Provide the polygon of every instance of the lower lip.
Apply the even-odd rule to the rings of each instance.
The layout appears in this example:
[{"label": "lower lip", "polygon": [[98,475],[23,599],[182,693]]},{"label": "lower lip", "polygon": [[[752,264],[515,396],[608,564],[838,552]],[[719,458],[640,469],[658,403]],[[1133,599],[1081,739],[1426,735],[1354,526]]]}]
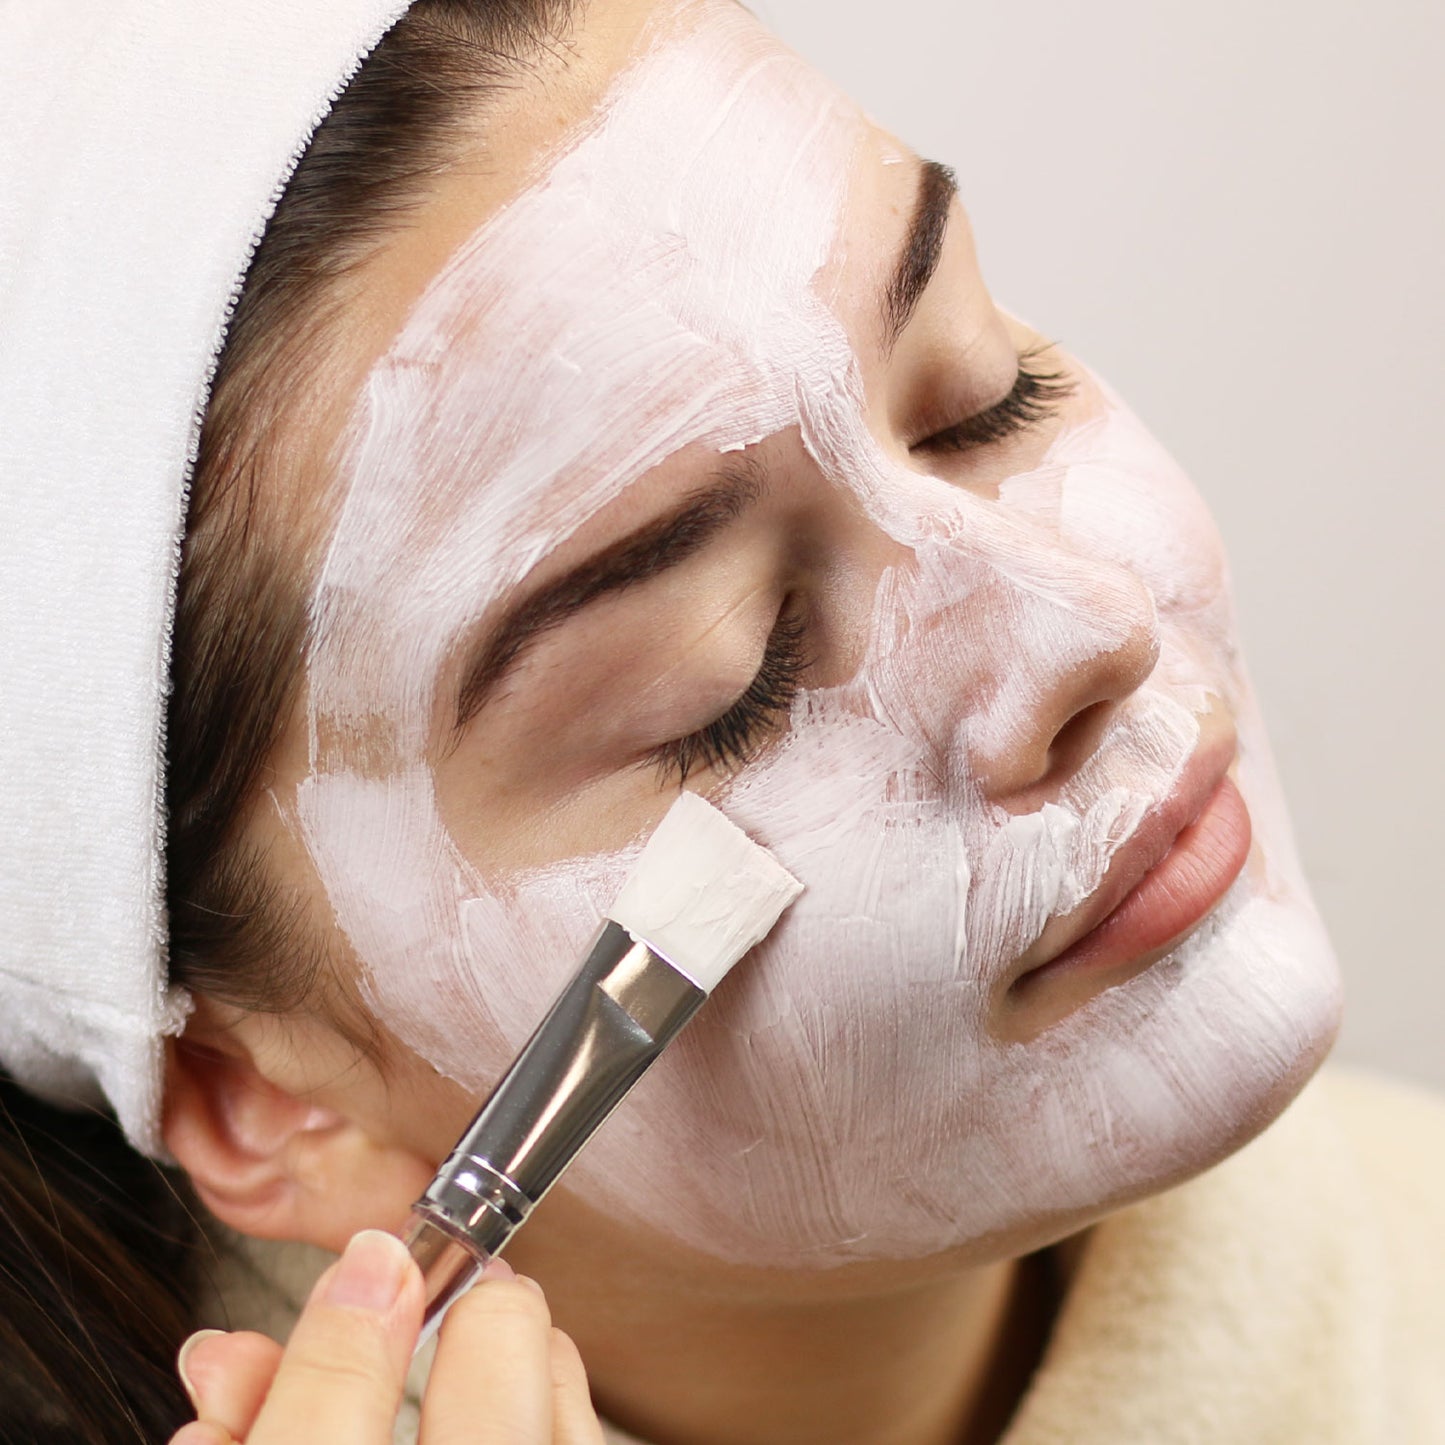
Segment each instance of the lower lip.
[{"label": "lower lip", "polygon": [[1252,832],[1248,808],[1233,781],[1224,777],[1194,823],[1182,830],[1164,859],[1141,880],[1110,915],[1054,959],[1022,976],[1013,987],[1030,990],[1048,978],[1112,970],[1128,963],[1150,961],[1181,940],[1215,908],[1240,873],[1249,854]]}]

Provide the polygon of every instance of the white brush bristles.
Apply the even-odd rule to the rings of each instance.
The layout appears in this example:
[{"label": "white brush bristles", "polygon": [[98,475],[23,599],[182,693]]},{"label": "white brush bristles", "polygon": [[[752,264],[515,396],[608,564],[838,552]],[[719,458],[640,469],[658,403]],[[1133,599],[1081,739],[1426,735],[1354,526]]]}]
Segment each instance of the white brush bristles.
[{"label": "white brush bristles", "polygon": [[769,933],[781,914],[802,891],[802,886],[769,852],[749,838],[721,812],[695,793],[683,792],[657,826],[617,898],[610,917],[710,993],[736,962]]}]

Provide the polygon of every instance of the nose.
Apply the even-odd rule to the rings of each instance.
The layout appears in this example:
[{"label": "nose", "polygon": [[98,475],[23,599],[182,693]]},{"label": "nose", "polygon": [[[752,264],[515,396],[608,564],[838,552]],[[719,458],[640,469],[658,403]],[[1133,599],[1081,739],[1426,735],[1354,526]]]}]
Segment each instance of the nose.
[{"label": "nose", "polygon": [[1139,576],[1118,565],[1087,563],[1061,554],[1045,587],[1037,577],[1000,583],[993,606],[985,606],[979,621],[992,635],[994,693],[986,705],[971,709],[965,726],[969,771],[988,799],[1012,812],[1032,811],[1056,795],[1059,787],[1094,751],[1118,710],[1153,672],[1159,657],[1159,628],[1153,595]]}]

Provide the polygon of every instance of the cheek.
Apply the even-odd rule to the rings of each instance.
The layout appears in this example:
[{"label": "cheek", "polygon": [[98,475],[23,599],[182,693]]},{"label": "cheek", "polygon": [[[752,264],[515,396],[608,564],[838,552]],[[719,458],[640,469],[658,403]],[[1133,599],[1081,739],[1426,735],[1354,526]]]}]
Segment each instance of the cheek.
[{"label": "cheek", "polygon": [[1037,468],[1010,479],[999,492],[1005,509],[1035,524],[1053,528],[1069,547],[1085,556],[1126,567],[1149,588],[1161,617],[1185,625],[1212,629],[1229,620],[1229,578],[1222,541],[1203,499],[1179,466],[1105,384],[1090,375],[1086,386],[1103,404],[1088,420],[1063,432]]},{"label": "cheek", "polygon": [[1145,585],[1153,599],[1159,622],[1160,659],[1155,679],[1198,714],[1221,702],[1234,711],[1242,707],[1244,690],[1236,622],[1226,556],[1218,530],[1200,494],[1174,460],[1103,382],[1086,374],[1088,391],[1101,406],[1089,420],[1062,433],[1038,467],[1009,480],[1000,491],[1001,505],[1023,521],[1053,530],[1072,552],[1125,568]]},{"label": "cheek", "polygon": [[1228,579],[1222,542],[1204,502],[1183,472],[1137,421],[1113,409],[1100,425],[1097,455],[1071,456],[1066,445],[1057,463],[1065,468],[1060,523],[1064,539],[1082,551],[1127,566],[1149,586],[1161,615],[1182,622],[1207,617],[1227,603]]}]

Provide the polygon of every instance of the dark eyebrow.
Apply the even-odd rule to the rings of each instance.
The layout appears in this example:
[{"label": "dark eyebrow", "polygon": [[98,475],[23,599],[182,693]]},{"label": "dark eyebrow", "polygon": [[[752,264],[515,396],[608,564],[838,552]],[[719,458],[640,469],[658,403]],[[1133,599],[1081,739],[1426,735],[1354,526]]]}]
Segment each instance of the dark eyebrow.
[{"label": "dark eyebrow", "polygon": [[460,730],[477,714],[493,688],[537,639],[601,597],[655,577],[691,557],[757,500],[763,488],[762,467],[754,458],[736,454],[725,459],[714,479],[684,498],[678,506],[587,558],[569,572],[513,606],[493,628],[480,649],[475,646],[458,695],[456,730]]},{"label": "dark eyebrow", "polygon": [[921,165],[916,203],[908,234],[883,300],[885,354],[892,351],[939,263],[951,205],[957,190],[956,176],[951,168],[934,161],[924,161]]}]

